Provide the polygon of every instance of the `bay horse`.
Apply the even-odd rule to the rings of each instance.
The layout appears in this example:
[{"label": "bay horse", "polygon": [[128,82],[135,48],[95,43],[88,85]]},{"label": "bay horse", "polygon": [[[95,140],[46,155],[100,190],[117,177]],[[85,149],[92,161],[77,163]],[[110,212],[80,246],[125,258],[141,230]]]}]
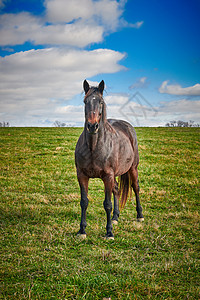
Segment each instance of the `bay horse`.
[{"label": "bay horse", "polygon": [[[84,239],[86,235],[85,229],[87,225],[86,220],[86,212],[88,205],[88,186],[89,178],[101,178],[104,184],[105,192],[104,208],[106,212],[107,218],[106,235],[107,239],[114,239],[112,223],[117,224],[119,216],[119,199],[121,207],[124,207],[130,191],[132,187],[136,197],[136,201],[137,221],[143,221],[144,219],[140,203],[139,194],[138,172],[137,168],[139,163],[139,157],[136,133],[132,125],[125,121],[112,119],[107,119],[106,112],[106,105],[103,98],[104,83],[103,79],[97,87],[90,87],[85,79],[83,86],[85,93],[84,101],[85,105],[85,122],[84,129],[78,140],[75,151],[75,161],[77,172],[77,178],[80,186],[81,198],[80,204],[81,208],[81,221],[78,236]],[[111,199],[113,193],[114,197],[114,207],[112,220],[111,221],[112,204]],[[119,177],[119,189],[116,178]]]}]

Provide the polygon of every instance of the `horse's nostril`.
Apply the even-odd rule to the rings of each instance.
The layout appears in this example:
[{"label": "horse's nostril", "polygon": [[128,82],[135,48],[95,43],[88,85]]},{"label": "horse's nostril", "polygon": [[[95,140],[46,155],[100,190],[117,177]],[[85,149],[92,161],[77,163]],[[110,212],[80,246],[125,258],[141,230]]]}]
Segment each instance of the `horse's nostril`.
[{"label": "horse's nostril", "polygon": [[88,130],[90,130],[91,126],[91,124],[89,122],[87,125]]},{"label": "horse's nostril", "polygon": [[96,122],[93,124],[89,122],[87,124],[87,129],[89,132],[90,133],[96,133],[99,127],[99,124]]}]

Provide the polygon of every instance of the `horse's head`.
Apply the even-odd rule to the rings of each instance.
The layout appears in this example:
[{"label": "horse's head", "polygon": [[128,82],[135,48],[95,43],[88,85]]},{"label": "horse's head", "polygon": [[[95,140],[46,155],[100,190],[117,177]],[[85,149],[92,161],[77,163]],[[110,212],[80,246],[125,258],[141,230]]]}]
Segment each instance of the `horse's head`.
[{"label": "horse's head", "polygon": [[106,118],[105,113],[105,104],[103,98],[104,83],[103,79],[99,84],[98,87],[90,87],[87,81],[85,80],[83,84],[84,89],[85,93],[84,104],[85,102],[85,126],[89,134],[96,134],[99,130],[101,123],[104,122],[105,118]]}]

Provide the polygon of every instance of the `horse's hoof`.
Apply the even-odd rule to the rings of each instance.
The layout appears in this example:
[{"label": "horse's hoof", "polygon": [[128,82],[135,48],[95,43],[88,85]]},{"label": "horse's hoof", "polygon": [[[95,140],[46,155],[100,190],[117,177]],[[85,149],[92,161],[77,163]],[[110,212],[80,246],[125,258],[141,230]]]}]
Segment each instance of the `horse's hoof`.
[{"label": "horse's hoof", "polygon": [[109,240],[114,240],[114,236],[106,236],[106,239]]},{"label": "horse's hoof", "polygon": [[116,220],[112,220],[112,224],[117,225],[118,223],[118,221]]},{"label": "horse's hoof", "polygon": [[78,233],[77,236],[78,239],[82,240],[86,239],[86,234],[82,234]]},{"label": "horse's hoof", "polygon": [[144,218],[137,218],[138,223],[139,222],[143,222],[144,220]]}]

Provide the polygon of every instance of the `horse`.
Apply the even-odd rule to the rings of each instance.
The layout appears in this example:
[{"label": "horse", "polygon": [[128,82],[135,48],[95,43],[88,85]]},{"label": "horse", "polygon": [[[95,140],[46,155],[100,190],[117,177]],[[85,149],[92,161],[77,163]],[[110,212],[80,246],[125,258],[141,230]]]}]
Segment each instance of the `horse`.
[{"label": "horse", "polygon": [[[80,229],[77,235],[83,239],[87,238],[85,229],[87,225],[86,218],[86,212],[88,205],[88,184],[90,178],[99,178],[103,181],[105,189],[105,199],[103,203],[107,218],[106,235],[106,239],[114,239],[112,224],[117,224],[119,216],[119,208],[125,205],[130,191],[132,187],[136,197],[136,201],[137,221],[143,221],[144,219],[142,212],[142,208],[140,203],[139,194],[138,168],[139,160],[138,147],[136,133],[132,125],[125,121],[113,119],[107,119],[106,110],[106,105],[103,98],[104,84],[103,79],[97,87],[90,86],[86,79],[83,83],[85,95],[84,99],[85,109],[85,120],[84,129],[77,142],[75,152],[75,162],[77,174],[77,178],[79,183],[81,196],[80,204],[81,208],[81,216]],[[113,216],[111,220],[112,204],[112,193],[114,196],[114,205]],[[115,178],[117,177],[119,182]]]}]

